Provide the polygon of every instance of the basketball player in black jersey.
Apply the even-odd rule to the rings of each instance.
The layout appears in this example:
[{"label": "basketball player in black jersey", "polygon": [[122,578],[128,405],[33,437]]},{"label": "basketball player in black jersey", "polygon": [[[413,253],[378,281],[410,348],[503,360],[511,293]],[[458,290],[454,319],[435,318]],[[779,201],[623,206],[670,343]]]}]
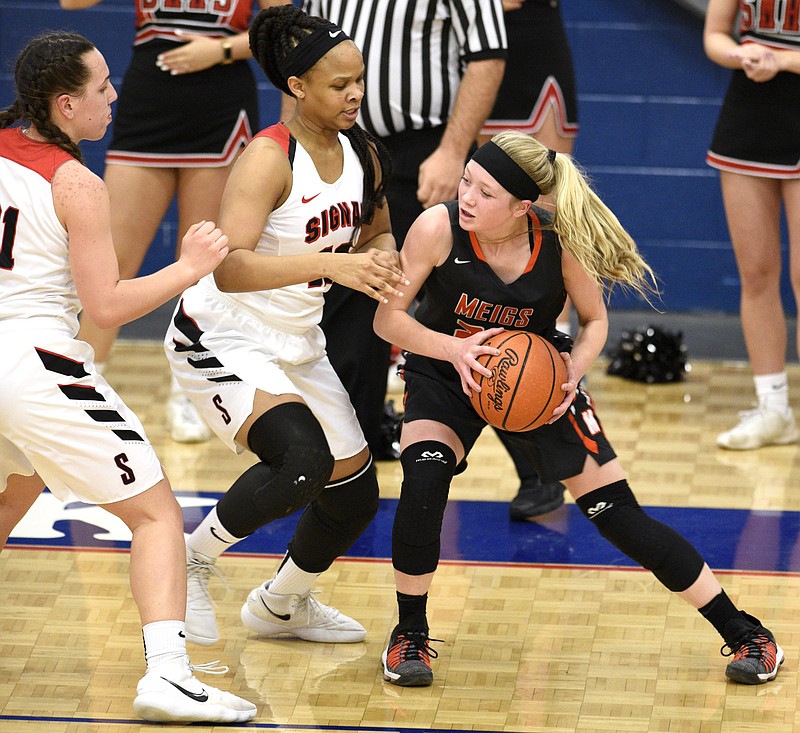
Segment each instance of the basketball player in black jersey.
[{"label": "basketball player in black jersey", "polygon": [[[467,163],[456,200],[424,211],[411,228],[401,251],[401,267],[413,285],[378,307],[374,326],[379,336],[410,352],[405,366],[406,404],[401,440],[402,488],[393,528],[393,555],[400,618],[383,657],[385,679],[402,686],[431,685],[433,677],[426,611],[427,596],[439,558],[441,525],[451,480],[486,425],[470,405],[469,391],[479,389],[472,372],[491,375],[476,358],[497,351],[482,343],[505,328],[534,332],[556,344],[567,366],[566,396],[546,425],[526,433],[508,433],[510,439],[529,455],[543,482],[561,481],[604,538],[655,575],[660,582],[699,610],[722,636],[732,658],[725,672],[730,679],[749,685],[773,680],[783,660],[783,652],[758,619],[737,609],[695,548],[674,530],[650,518],[639,505],[597,417],[592,402],[579,383],[605,345],[608,326],[605,297],[616,283],[647,297],[655,292],[654,275],[617,219],[590,188],[569,155],[558,154],[520,132],[502,132],[480,148]],[[574,344],[557,337],[554,324],[568,294],[577,312],[579,327]],[[550,194],[556,205],[553,217],[532,204],[542,194]],[[422,285],[423,299],[413,317],[407,311]]]}]

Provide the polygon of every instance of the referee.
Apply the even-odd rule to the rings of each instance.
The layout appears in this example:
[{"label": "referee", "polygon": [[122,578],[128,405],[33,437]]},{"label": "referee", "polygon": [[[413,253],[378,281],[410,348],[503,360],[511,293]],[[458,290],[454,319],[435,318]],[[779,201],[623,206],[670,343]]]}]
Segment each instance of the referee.
[{"label": "referee", "polygon": [[[365,94],[358,123],[386,145],[393,159],[394,173],[387,191],[394,235],[400,248],[408,229],[423,209],[455,197],[464,166],[482,126],[492,109],[503,76],[507,45],[501,0],[302,0],[305,13],[323,17],[340,26],[362,51],[365,63]],[[372,452],[376,460],[399,459],[390,419],[383,414],[391,346],[374,335],[372,323],[377,303],[352,290],[334,284],[326,295],[322,327],[326,335],[330,360],[348,392]],[[286,105],[281,119],[288,119]]]},{"label": "referee", "polygon": [[491,112],[503,76],[507,45],[501,0],[303,0],[303,9],[309,14],[327,18],[344,29],[363,53],[365,64],[365,92],[359,123],[369,132],[382,140],[392,155],[395,172],[388,193],[394,233],[400,247],[410,226],[424,208],[455,198],[466,160],[483,124]]}]

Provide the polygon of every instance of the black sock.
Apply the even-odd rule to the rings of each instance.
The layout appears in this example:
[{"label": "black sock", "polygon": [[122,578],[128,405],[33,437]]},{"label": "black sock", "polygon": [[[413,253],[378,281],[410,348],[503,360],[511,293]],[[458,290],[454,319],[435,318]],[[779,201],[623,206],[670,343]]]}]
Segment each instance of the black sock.
[{"label": "black sock", "polygon": [[428,628],[426,615],[427,593],[423,595],[409,595],[397,591],[396,595],[397,597],[399,613],[399,620],[398,627],[407,630],[423,630],[427,632]]},{"label": "black sock", "polygon": [[737,609],[723,589],[719,595],[715,596],[710,602],[698,610],[715,628],[723,639],[727,642],[735,641],[744,629],[738,627],[750,626],[755,627],[741,611]]}]

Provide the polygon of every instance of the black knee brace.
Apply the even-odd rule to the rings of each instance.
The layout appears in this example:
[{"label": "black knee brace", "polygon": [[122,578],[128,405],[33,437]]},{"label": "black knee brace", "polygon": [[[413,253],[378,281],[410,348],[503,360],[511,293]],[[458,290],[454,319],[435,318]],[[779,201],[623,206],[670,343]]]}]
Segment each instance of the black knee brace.
[{"label": "black knee brace", "polygon": [[345,553],[365,530],[377,513],[379,501],[379,490],[375,467],[370,456],[367,463],[352,475],[329,483],[316,499],[306,508],[301,517],[289,546],[289,553],[298,566],[309,572],[322,572],[328,569],[335,559]]},{"label": "black knee brace", "polygon": [[669,527],[651,518],[641,509],[625,479],[596,489],[576,500],[578,507],[595,525],[602,536],[629,557],[654,574],[659,581],[671,591],[680,592],[690,587],[697,579],[704,565],[704,560],[686,539]]},{"label": "black knee brace", "polygon": [[439,560],[441,526],[450,486],[456,466],[456,456],[450,447],[437,441],[423,441],[407,447],[401,454],[401,463],[403,470],[403,479],[400,498],[394,519],[392,541],[392,560],[395,569],[409,575],[423,575],[435,571]]},{"label": "black knee brace", "polygon": [[312,502],[320,493],[329,479],[334,463],[323,430],[307,406],[301,403],[291,402],[279,405],[263,414],[255,421],[248,434],[248,442],[251,449],[262,461],[249,469],[237,480],[219,502],[217,509],[218,516],[227,530],[236,536],[246,536],[270,521],[288,515]]}]

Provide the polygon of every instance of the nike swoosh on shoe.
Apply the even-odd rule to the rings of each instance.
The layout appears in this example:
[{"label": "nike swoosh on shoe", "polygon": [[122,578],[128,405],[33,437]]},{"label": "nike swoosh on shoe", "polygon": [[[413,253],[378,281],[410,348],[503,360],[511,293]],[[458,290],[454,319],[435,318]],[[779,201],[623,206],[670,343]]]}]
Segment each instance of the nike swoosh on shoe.
[{"label": "nike swoosh on shoe", "polygon": [[282,621],[288,621],[292,618],[290,614],[277,614],[269,608],[260,595],[259,599],[265,609],[269,613],[274,617]]},{"label": "nike swoosh on shoe", "polygon": [[193,693],[187,690],[178,684],[164,677],[161,677],[180,692],[190,698],[198,702],[207,702],[209,698],[207,693],[204,689],[199,693]]}]

